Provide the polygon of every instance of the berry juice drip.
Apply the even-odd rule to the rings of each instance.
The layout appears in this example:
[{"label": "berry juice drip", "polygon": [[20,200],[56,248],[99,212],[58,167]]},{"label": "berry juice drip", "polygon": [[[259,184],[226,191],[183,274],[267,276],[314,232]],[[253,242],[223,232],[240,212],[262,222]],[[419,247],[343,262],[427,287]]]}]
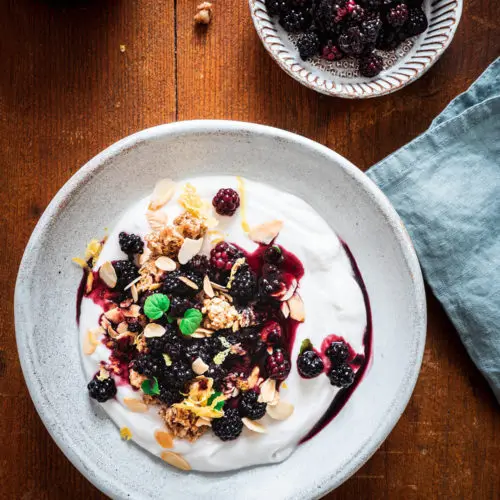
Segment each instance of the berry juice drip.
[{"label": "berry juice drip", "polygon": [[[306,442],[317,434],[331,422],[342,409],[352,394],[363,377],[371,355],[372,337],[373,332],[372,327],[372,319],[370,303],[368,293],[364,282],[357,264],[352,253],[346,243],[341,240],[344,249],[350,261],[354,276],[361,290],[364,301],[366,313],[367,323],[363,339],[364,353],[356,355],[349,345],[350,357],[349,365],[354,368],[358,368],[355,374],[354,382],[348,387],[339,390],[328,409],[307,435],[301,440],[299,444]],[[322,352],[324,353],[328,345],[333,341],[345,340],[341,337],[334,335],[329,335],[322,344]],[[322,359],[327,359],[325,355]]]}]

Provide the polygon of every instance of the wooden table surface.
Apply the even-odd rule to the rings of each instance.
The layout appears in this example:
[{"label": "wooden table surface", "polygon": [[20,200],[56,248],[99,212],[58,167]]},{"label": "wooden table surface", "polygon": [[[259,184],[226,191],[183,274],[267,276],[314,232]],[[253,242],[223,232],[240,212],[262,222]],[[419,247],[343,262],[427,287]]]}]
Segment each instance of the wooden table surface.
[{"label": "wooden table surface", "polygon": [[[64,182],[94,155],[120,138],[144,128],[168,122],[201,118],[231,119],[262,123],[298,133],[331,147],[364,170],[421,133],[452,98],[466,89],[500,52],[500,3],[496,0],[465,0],[463,17],[451,47],[426,75],[409,87],[390,96],[364,101],[350,101],[325,97],[304,88],[281,71],[264,50],[253,28],[246,0],[215,0],[214,22],[205,30],[194,30],[193,21],[197,0],[97,0],[93,1],[3,0],[0,7],[0,170],[3,188],[0,192],[0,412],[0,499],[91,499],[104,498],[66,459],[47,433],[32,404],[23,379],[16,349],[13,322],[13,291],[18,265],[29,237],[42,212]],[[370,461],[328,499],[434,498],[500,499],[500,409],[485,381],[469,359],[455,331],[434,296],[428,291],[429,325],[422,370],[413,396],[398,425]]]}]

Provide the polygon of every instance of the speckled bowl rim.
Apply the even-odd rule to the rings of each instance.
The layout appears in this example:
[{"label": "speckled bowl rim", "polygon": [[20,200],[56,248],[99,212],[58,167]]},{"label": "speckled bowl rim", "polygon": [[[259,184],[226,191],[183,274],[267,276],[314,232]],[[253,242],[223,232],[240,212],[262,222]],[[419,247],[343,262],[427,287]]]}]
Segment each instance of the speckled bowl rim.
[{"label": "speckled bowl rim", "polygon": [[297,81],[308,88],[326,95],[349,99],[359,99],[372,98],[390,94],[397,91],[414,82],[426,73],[437,61],[452,42],[461,18],[463,7],[463,0],[430,0],[434,15],[429,20],[429,29],[417,38],[416,54],[407,60],[404,64],[398,63],[374,79],[365,78],[363,82],[343,83],[330,79],[325,79],[306,68],[299,56],[297,51],[289,51],[272,25],[263,0],[248,0],[252,20],[256,31],[262,43],[269,54],[285,72]]},{"label": "speckled bowl rim", "polygon": [[330,149],[304,137],[276,128],[243,122],[216,120],[194,120],[161,125],[140,131],[117,142],[98,154],[72,176],[57,193],[44,212],[32,233],[21,262],[16,283],[14,306],[17,347],[24,377],[36,410],[53,439],[72,464],[91,482],[103,492],[113,498],[129,498],[130,494],[122,489],[117,477],[110,477],[102,472],[98,465],[72,447],[71,436],[64,434],[57,425],[57,419],[44,402],[44,390],[36,376],[31,370],[29,360],[31,356],[29,339],[23,329],[21,301],[29,282],[30,263],[36,255],[36,243],[51,227],[51,220],[64,210],[71,197],[94,176],[107,166],[108,160],[141,143],[164,136],[179,136],[203,133],[231,133],[238,132],[250,135],[263,136],[294,142],[307,149],[311,149],[335,162],[345,173],[361,186],[366,195],[375,203],[392,231],[400,247],[405,264],[413,277],[411,294],[414,298],[415,324],[411,347],[413,358],[400,385],[401,389],[388,407],[386,415],[379,426],[360,448],[355,458],[346,463],[318,486],[311,489],[309,498],[318,498],[337,487],[357,471],[373,454],[383,442],[394,427],[408,404],[419,374],[425,345],[427,316],[424,284],[416,253],[403,223],[388,199],[366,175],[347,160]]}]

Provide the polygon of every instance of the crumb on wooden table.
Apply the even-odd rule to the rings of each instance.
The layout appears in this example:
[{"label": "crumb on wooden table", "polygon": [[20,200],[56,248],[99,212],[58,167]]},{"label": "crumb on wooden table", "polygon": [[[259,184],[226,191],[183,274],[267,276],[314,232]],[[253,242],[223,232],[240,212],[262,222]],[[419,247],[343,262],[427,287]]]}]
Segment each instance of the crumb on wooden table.
[{"label": "crumb on wooden table", "polygon": [[211,22],[212,16],[212,3],[208,2],[203,2],[197,6],[197,12],[195,16],[194,15],[194,20],[196,24],[202,24],[207,25]]}]

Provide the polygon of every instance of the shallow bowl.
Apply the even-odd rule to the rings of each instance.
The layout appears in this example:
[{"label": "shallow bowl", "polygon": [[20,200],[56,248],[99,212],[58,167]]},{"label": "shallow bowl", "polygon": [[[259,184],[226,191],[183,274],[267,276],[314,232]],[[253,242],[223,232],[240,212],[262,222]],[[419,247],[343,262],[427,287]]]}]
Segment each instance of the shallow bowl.
[{"label": "shallow bowl", "polygon": [[[280,130],[258,125],[226,121],[192,121],[154,127],[123,139],[93,158],[66,183],[48,206],[32,234],[21,263],[15,293],[15,320],[18,349],[25,378],[37,411],[54,439],[69,459],[92,483],[114,499],[191,498],[223,499],[246,498],[305,499],[319,497],[343,482],[367,461],[393,428],[408,402],[419,372],[425,340],[426,316],[424,288],[419,265],[410,240],[400,219],[385,196],[363,173],[338,154],[308,139]],[[355,392],[333,422],[318,435],[304,444],[284,463],[219,474],[185,473],[174,469],[131,443],[121,441],[117,429],[101,408],[88,397],[85,379],[81,365],[76,320],[76,292],[82,273],[71,262],[71,257],[81,255],[89,239],[101,236],[130,204],[148,194],[158,178],[167,176],[179,179],[200,174],[236,174],[270,184],[298,195],[310,203],[349,245],[363,275],[371,301],[373,320],[373,351],[370,365]]]}]

